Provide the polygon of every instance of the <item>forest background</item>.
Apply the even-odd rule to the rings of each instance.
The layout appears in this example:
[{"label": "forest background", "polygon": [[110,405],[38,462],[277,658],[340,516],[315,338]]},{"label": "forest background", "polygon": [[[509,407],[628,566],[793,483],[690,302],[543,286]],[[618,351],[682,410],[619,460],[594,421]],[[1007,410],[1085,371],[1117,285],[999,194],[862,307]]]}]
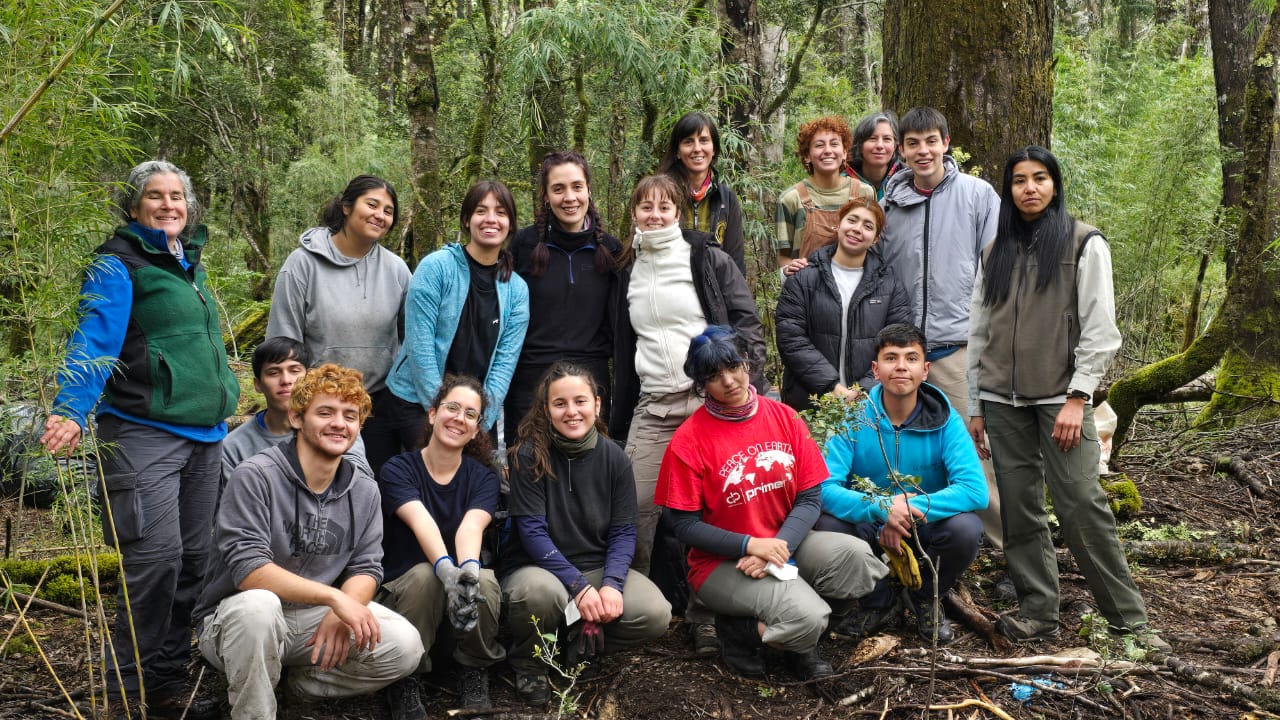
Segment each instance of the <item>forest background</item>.
[{"label": "forest background", "polygon": [[[770,251],[775,196],[804,176],[794,151],[797,125],[822,114],[841,114],[853,122],[870,110],[932,104],[949,116],[955,155],[999,188],[999,171],[1010,150],[1029,143],[1048,144],[1064,163],[1069,208],[1107,233],[1114,257],[1119,319],[1125,339],[1113,376],[1171,357],[1178,371],[1130,394],[1141,402],[1210,369],[1228,344],[1212,323],[1229,295],[1228,268],[1243,268],[1254,291],[1274,277],[1272,214],[1262,207],[1264,241],[1242,256],[1245,86],[1272,5],[1248,0],[890,0],[886,1],[618,0],[321,0],[166,0],[158,1],[18,0],[0,6],[0,275],[0,361],[4,399],[35,399],[47,407],[75,309],[82,267],[116,221],[108,201],[114,185],[136,161],[162,156],[192,175],[212,232],[204,257],[227,323],[229,349],[242,358],[261,335],[274,272],[322,207],[356,173],[382,174],[399,189],[401,221],[385,241],[411,263],[458,235],[458,208],[466,187],[477,178],[500,178],[516,191],[521,226],[534,217],[534,171],[544,151],[568,147],[582,150],[593,168],[593,197],[612,233],[630,238],[626,201],[634,181],[655,168],[673,121],[689,109],[708,112],[721,124],[719,171],[744,201],[750,279],[768,328],[779,286]],[[1270,284],[1266,313],[1234,317],[1225,331],[1253,333],[1233,371],[1251,367],[1249,384],[1217,393],[1268,410],[1276,405],[1274,284]],[[1198,336],[1217,352],[1208,362],[1191,353]]]}]

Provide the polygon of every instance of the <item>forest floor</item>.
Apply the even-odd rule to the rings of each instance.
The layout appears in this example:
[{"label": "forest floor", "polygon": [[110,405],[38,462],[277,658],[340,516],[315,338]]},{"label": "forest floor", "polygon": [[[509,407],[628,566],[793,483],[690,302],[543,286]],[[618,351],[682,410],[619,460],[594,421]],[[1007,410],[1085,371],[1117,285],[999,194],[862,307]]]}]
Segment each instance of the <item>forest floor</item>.
[{"label": "forest floor", "polygon": [[[1138,517],[1122,521],[1133,568],[1153,624],[1175,648],[1171,658],[1134,658],[1120,643],[1092,640],[1093,649],[1103,651],[1100,667],[1061,659],[1091,642],[1079,632],[1095,605],[1069,553],[1059,549],[1062,584],[1062,631],[1057,641],[1019,647],[993,640],[986,623],[1011,604],[998,598],[994,585],[1003,571],[1000,556],[986,550],[963,580],[966,591],[986,621],[956,624],[956,641],[935,655],[931,670],[929,645],[915,636],[914,622],[860,644],[828,638],[821,647],[840,673],[834,678],[805,685],[780,672],[762,680],[744,680],[727,673],[716,660],[694,656],[685,629],[677,620],[664,638],[642,649],[605,658],[569,694],[577,697],[577,709],[560,717],[681,719],[940,718],[1280,718],[1280,692],[1272,688],[1280,653],[1280,524],[1276,524],[1280,502],[1280,426],[1270,424],[1211,436],[1179,431],[1180,420],[1144,413],[1115,469],[1136,482],[1144,502]],[[91,717],[87,695],[88,663],[85,622],[56,611],[32,607],[26,616],[48,660],[32,651],[33,643],[8,641],[25,634],[13,605],[5,605],[0,616],[0,706],[0,719]],[[449,714],[457,699],[447,670],[426,678],[430,717],[541,718],[558,717],[520,705],[505,665],[492,671],[493,712]],[[380,695],[348,700],[311,703],[284,697],[279,714],[284,720],[337,719],[381,720],[390,717]],[[39,556],[65,541],[42,510],[23,509],[9,499],[0,508],[22,532],[11,540],[18,556]],[[1014,698],[1013,684],[1031,685],[1033,677],[1048,678],[1026,702]],[[202,674],[214,692],[223,692],[225,682],[209,668]],[[79,706],[74,712],[54,680],[54,672]],[[1227,457],[1237,461],[1225,472]]]}]

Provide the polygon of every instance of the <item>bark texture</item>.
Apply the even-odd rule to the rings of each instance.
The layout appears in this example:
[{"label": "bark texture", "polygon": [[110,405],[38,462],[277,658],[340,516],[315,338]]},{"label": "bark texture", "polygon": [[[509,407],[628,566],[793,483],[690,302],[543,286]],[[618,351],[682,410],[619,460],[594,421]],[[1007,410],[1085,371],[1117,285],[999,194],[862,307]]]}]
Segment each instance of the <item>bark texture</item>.
[{"label": "bark texture", "polygon": [[400,5],[402,27],[405,38],[405,106],[409,116],[410,130],[412,193],[407,195],[412,199],[401,204],[408,206],[407,221],[411,242],[402,252],[412,268],[416,266],[416,261],[441,245],[444,235],[442,184],[439,165],[439,143],[437,123],[440,99],[433,52],[436,38],[442,36],[449,17],[438,4],[415,0],[401,0]]},{"label": "bark texture", "polygon": [[883,53],[883,106],[902,113],[914,106],[932,106],[947,116],[952,144],[971,156],[967,167],[996,185],[1005,160],[1013,150],[1034,143],[1048,147],[1051,139],[1053,84],[1053,3],[1049,0],[897,0],[884,4],[882,33]]}]

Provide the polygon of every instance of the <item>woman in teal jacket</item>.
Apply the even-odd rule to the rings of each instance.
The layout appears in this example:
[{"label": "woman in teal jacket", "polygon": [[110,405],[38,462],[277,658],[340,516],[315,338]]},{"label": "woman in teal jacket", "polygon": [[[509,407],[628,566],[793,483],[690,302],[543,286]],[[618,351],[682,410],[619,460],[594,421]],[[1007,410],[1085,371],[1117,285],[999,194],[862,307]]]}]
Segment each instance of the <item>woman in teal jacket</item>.
[{"label": "woman in teal jacket", "polygon": [[460,221],[461,231],[471,238],[466,245],[452,243],[424,258],[415,271],[407,294],[405,340],[388,379],[388,385],[400,402],[396,422],[402,427],[409,423],[421,431],[426,412],[446,373],[471,375],[483,381],[488,403],[481,429],[491,430],[502,406],[523,342],[529,320],[528,289],[525,281],[512,271],[512,258],[505,246],[517,222],[515,202],[510,190],[499,181],[479,181],[472,186],[463,200]]}]

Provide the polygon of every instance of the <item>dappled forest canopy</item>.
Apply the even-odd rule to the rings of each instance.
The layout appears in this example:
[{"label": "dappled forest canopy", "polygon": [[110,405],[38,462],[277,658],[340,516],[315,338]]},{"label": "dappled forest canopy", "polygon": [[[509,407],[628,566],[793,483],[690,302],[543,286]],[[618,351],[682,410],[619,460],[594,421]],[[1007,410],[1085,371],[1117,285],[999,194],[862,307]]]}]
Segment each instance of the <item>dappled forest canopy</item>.
[{"label": "dappled forest canopy", "polygon": [[[278,265],[326,201],[359,172],[387,176],[401,191],[401,221],[386,242],[411,262],[457,236],[459,203],[474,178],[499,177],[518,193],[521,225],[533,218],[532,170],[547,149],[578,147],[593,166],[593,197],[611,231],[629,237],[625,202],[634,180],[653,170],[673,120],[688,110],[706,111],[720,123],[724,151],[717,168],[744,200],[750,277],[767,323],[778,291],[769,252],[775,196],[804,174],[794,151],[796,126],[821,114],[841,114],[853,121],[871,110],[934,103],[951,119],[956,156],[990,179],[1011,149],[1030,142],[1048,143],[1064,161],[1069,207],[1107,233],[1115,258],[1118,301],[1126,342],[1114,373],[1179,352],[1205,327],[1225,298],[1224,257],[1231,257],[1240,221],[1235,205],[1221,202],[1242,148],[1220,131],[1220,112],[1239,118],[1244,86],[1219,107],[1210,22],[1237,24],[1225,37],[1254,38],[1266,17],[1244,0],[1213,4],[1237,9],[1212,15],[1205,3],[1078,1],[845,3],[732,0],[709,2],[331,0],[321,3],[178,0],[138,3],[58,1],[6,4],[0,14],[5,46],[0,186],[5,214],[0,253],[0,322],[8,395],[38,397],[47,392],[76,303],[79,268],[113,222],[109,192],[130,165],[147,157],[166,157],[191,172],[203,199],[212,239],[205,258],[232,328],[261,312]],[[1252,53],[1243,41],[1231,53]]]}]

